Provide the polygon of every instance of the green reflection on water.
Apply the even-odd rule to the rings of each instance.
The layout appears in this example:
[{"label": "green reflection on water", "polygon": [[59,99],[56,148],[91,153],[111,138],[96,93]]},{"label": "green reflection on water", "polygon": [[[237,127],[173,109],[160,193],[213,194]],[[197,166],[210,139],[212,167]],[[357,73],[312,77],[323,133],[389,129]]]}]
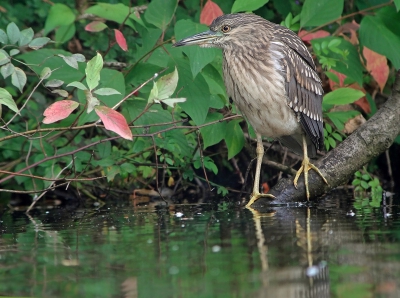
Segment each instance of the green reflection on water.
[{"label": "green reflection on water", "polygon": [[395,209],[391,210],[391,218],[385,217],[379,209],[374,210],[368,218],[366,214],[347,216],[347,208],[275,208],[267,213],[238,209],[212,210],[211,206],[193,207],[185,206],[155,211],[142,209],[138,211],[129,206],[116,206],[95,211],[89,210],[57,210],[37,212],[30,216],[20,213],[4,213],[1,219],[0,256],[0,295],[48,297],[316,297],[396,297],[400,288],[400,248],[399,242],[400,226]]}]

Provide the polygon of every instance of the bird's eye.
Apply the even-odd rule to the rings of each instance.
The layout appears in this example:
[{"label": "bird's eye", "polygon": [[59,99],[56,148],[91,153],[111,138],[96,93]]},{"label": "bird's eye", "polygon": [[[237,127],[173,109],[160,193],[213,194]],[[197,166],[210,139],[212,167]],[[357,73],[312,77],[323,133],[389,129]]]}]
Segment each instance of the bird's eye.
[{"label": "bird's eye", "polygon": [[231,27],[227,25],[223,25],[225,26],[222,26],[221,31],[224,33],[226,33],[230,31],[231,29]]}]

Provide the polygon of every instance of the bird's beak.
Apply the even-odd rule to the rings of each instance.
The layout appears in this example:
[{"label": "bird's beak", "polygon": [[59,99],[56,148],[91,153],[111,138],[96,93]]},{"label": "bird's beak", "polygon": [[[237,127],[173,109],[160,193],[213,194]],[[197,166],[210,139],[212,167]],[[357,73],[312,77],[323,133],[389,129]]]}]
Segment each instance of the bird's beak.
[{"label": "bird's beak", "polygon": [[219,32],[216,32],[209,30],[183,39],[172,45],[175,47],[177,47],[191,45],[204,45],[211,44],[213,40],[214,40],[220,36]]}]

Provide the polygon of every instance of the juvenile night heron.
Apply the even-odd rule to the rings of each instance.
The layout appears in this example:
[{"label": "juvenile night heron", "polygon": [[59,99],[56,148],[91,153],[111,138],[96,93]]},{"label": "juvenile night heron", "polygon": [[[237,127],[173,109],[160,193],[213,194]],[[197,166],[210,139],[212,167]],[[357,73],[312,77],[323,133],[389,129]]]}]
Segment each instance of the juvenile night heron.
[{"label": "juvenile night heron", "polygon": [[305,45],[295,33],[286,28],[268,21],[254,14],[228,14],[216,18],[210,26],[210,30],[184,39],[174,44],[174,46],[199,45],[201,47],[215,47],[223,49],[223,74],[227,93],[233,100],[237,107],[255,130],[257,138],[257,163],[253,191],[247,207],[260,197],[272,195],[259,193],[259,183],[262,160],[264,152],[262,141],[262,136],[277,138],[286,146],[295,152],[304,156],[302,164],[295,177],[294,184],[296,188],[300,174],[304,171],[304,176],[307,200],[309,199],[308,170],[313,169],[327,182],[321,172],[310,162],[309,157],[315,157],[318,149],[323,146],[323,134],[322,101],[323,90],[312,58]]}]

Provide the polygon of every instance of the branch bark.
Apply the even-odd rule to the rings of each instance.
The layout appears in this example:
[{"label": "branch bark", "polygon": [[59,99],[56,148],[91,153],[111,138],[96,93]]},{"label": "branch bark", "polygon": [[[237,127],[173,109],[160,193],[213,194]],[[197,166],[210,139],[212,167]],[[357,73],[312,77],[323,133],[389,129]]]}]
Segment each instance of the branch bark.
[{"label": "branch bark", "polygon": [[[327,186],[318,175],[313,170],[309,171],[309,182],[310,194],[312,198],[320,196],[336,187],[345,183],[351,178],[355,171],[359,170],[373,158],[384,152],[391,146],[395,138],[400,132],[400,70],[396,74],[396,79],[392,89],[392,94],[380,110],[363,125],[346,139],[342,143],[319,160],[314,164],[319,168],[326,178],[329,184]],[[252,207],[255,208],[260,207],[266,204],[278,204],[301,201],[305,200],[304,178],[302,174],[297,189],[293,186],[293,178],[289,179],[282,179],[273,187],[269,193],[275,196],[275,199],[261,198],[254,203]]]}]

